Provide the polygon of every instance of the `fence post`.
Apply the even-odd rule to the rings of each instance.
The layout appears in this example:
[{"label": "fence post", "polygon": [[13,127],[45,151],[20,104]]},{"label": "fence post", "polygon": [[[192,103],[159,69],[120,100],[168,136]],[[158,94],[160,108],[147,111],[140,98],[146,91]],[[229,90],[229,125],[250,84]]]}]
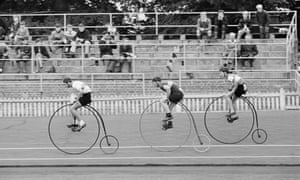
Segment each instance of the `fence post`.
[{"label": "fence post", "polygon": [[[34,59],[35,59],[34,47],[32,44],[31,49],[31,73],[34,73],[34,61],[35,63]],[[26,64],[24,65],[25,67],[26,69]]]},{"label": "fence post", "polygon": [[143,88],[142,86],[143,90],[143,96],[145,96],[145,73],[142,74],[143,82]]},{"label": "fence post", "polygon": [[286,109],[286,103],[285,98],[286,94],[284,89],[282,88],[280,88],[280,110],[282,110],[282,111]]},{"label": "fence post", "polygon": [[155,32],[157,36],[159,32],[158,29],[158,14],[155,10]]}]

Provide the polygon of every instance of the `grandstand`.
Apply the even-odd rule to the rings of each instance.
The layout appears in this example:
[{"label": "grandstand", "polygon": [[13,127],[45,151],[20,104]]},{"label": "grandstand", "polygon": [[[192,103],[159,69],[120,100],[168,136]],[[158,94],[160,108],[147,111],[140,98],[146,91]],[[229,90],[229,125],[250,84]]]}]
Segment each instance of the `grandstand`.
[{"label": "grandstand", "polygon": [[[99,59],[99,46],[96,42],[102,35],[94,31],[93,38],[94,42],[91,48],[91,57],[85,58],[80,47],[78,48],[76,57],[72,58],[64,56],[63,52],[53,54],[45,63],[45,69],[50,69],[53,60],[57,64],[56,69],[56,73],[40,73],[16,74],[17,70],[14,62],[17,58],[14,54],[12,47],[10,50],[10,61],[6,63],[5,73],[0,75],[1,83],[0,98],[25,98],[38,97],[42,98],[55,97],[66,97],[68,93],[61,82],[64,76],[68,76],[85,81],[92,87],[96,96],[111,97],[119,96],[123,97],[134,96],[158,95],[160,93],[151,86],[150,79],[154,76],[162,76],[163,79],[170,79],[179,83],[186,93],[191,94],[205,94],[220,93],[225,91],[228,85],[219,77],[218,68],[223,62],[223,56],[225,49],[226,41],[221,40],[200,41],[194,38],[195,25],[173,24],[165,24],[156,23],[144,27],[153,30],[143,34],[131,34],[129,43],[134,47],[134,54],[137,56],[133,59],[134,73],[111,74],[105,73],[105,65],[101,62],[98,67],[94,65],[95,59]],[[250,70],[244,70],[236,63],[236,71],[242,75],[249,82],[249,91],[257,93],[266,92],[278,92],[283,88],[284,90],[294,92],[298,90],[299,82],[298,73],[294,71],[293,67],[296,62],[296,12],[289,12],[289,21],[279,22],[276,18],[280,12],[271,12],[273,21],[271,24],[273,31],[270,39],[253,39],[251,43],[256,44],[258,48],[259,53],[254,62],[254,68]],[[174,64],[174,72],[168,72],[166,68],[166,62],[170,57],[175,48],[176,50],[177,58]],[[183,34],[169,34],[164,31],[166,28],[173,29],[177,27],[186,30]],[[58,19],[62,20],[64,25],[68,23],[66,20],[75,15],[69,14],[54,14]],[[83,16],[120,16],[123,14],[99,14],[84,14]],[[51,16],[51,14],[26,14],[21,17],[47,16]],[[34,68],[33,57],[27,67],[29,72],[33,72]],[[53,27],[36,27],[30,27],[32,31],[39,29],[48,30],[53,29]],[[187,14],[177,14],[189,16],[193,19],[200,13],[196,12]],[[286,26],[288,30],[285,34],[275,30]],[[87,26],[87,28],[96,29],[104,29],[106,26]],[[121,36],[126,36],[118,33],[115,37],[117,44]],[[118,48],[114,52],[114,58],[119,59]],[[48,36],[45,34],[33,34],[32,39],[38,36]],[[119,29],[127,27],[120,25],[114,25]],[[233,30],[237,26],[233,24],[229,27]],[[229,12],[228,15],[238,14],[238,12]],[[29,46],[34,48],[35,44],[31,43]],[[113,25],[114,22],[107,22]],[[164,18],[168,15],[164,13]],[[188,75],[192,73],[194,77]],[[111,21],[116,18],[110,18]]]}]

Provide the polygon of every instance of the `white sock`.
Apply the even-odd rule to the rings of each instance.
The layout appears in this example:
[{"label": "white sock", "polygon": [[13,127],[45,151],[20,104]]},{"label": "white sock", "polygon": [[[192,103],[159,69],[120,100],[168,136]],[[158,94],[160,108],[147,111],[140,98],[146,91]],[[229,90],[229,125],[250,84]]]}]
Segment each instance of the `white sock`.
[{"label": "white sock", "polygon": [[82,126],[86,123],[82,120],[80,120],[78,124],[80,125],[78,126]]}]

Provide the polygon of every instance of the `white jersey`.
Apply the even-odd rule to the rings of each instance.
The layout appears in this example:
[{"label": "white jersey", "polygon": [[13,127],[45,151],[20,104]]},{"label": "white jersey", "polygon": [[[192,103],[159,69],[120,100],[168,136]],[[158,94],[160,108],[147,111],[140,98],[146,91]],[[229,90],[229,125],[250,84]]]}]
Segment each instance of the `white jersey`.
[{"label": "white jersey", "polygon": [[91,93],[91,88],[83,82],[79,81],[73,81],[72,84],[72,88],[76,89],[77,91],[83,94],[90,93]]},{"label": "white jersey", "polygon": [[238,83],[239,84],[243,84],[243,81],[241,77],[235,74],[228,74],[228,81],[229,81],[233,84]]}]

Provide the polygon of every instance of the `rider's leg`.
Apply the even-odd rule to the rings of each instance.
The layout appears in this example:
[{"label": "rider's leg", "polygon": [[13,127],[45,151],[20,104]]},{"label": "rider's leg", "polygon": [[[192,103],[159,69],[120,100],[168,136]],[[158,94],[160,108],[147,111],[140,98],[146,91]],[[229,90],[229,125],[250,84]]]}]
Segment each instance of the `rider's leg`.
[{"label": "rider's leg", "polygon": [[171,111],[169,105],[170,102],[169,101],[167,98],[164,98],[160,100],[161,104],[163,108],[166,113],[166,117],[173,117],[171,115]]},{"label": "rider's leg", "polygon": [[81,102],[76,101],[78,102],[76,102],[71,106],[70,111],[72,115],[75,120],[75,124],[82,125],[79,123],[82,123],[80,119],[79,113],[77,112],[77,108],[78,110],[81,106],[82,107],[80,103]]},{"label": "rider's leg", "polygon": [[229,106],[229,114],[227,115],[231,116],[231,115],[234,111],[233,103],[232,98],[232,96],[226,96],[227,103]]}]

